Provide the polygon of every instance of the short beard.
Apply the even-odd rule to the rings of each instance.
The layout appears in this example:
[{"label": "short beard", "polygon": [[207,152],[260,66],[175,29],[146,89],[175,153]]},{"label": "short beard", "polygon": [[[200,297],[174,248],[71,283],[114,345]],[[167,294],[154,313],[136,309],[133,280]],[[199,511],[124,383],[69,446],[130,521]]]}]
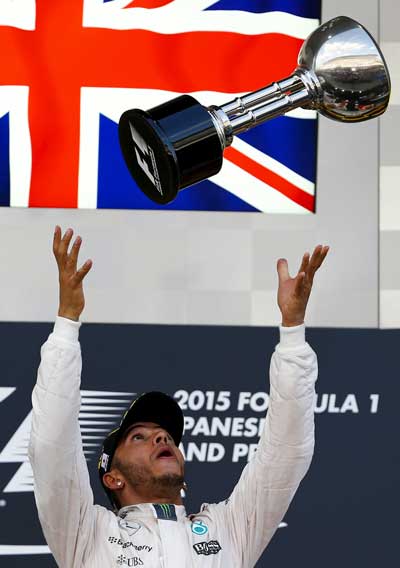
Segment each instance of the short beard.
[{"label": "short beard", "polygon": [[182,475],[174,474],[165,474],[157,477],[152,475],[147,482],[148,487],[152,489],[157,496],[163,497],[167,497],[178,492],[182,489],[184,483],[184,479]]},{"label": "short beard", "polygon": [[175,497],[184,486],[184,477],[179,474],[173,474],[169,473],[158,476],[151,475],[147,468],[133,464],[127,463],[123,463],[118,460],[113,460],[113,467],[118,468],[132,487],[140,494],[145,493],[160,498],[168,498]]}]

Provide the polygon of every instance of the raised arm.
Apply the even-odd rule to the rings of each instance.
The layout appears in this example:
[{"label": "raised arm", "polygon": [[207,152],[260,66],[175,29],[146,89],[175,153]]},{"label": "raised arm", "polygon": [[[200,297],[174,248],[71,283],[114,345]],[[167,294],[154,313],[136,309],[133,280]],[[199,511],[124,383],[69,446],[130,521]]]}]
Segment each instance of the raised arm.
[{"label": "raised arm", "polygon": [[29,457],[33,469],[35,497],[42,528],[48,544],[59,566],[70,568],[82,565],[90,543],[93,529],[95,513],[86,462],[83,452],[79,425],[81,356],[78,336],[80,324],[79,318],[84,306],[83,280],[93,264],[88,260],[78,271],[77,266],[81,237],[76,238],[69,252],[73,231],[69,228],[61,238],[61,229],[57,225],[54,235],[53,251],[58,265],[60,292],[60,301],[58,315],[53,331],[41,350],[41,361],[32,397],[33,409],[32,426],[29,450]]},{"label": "raised arm", "polygon": [[300,483],[309,468],[314,448],[314,384],[317,378],[317,364],[316,355],[305,340],[304,318],[307,304],[313,284],[314,275],[328,253],[328,247],[317,246],[311,258],[307,252],[303,257],[299,271],[293,279],[289,275],[287,261],[281,258],[277,265],[279,279],[278,302],[282,315],[282,324],[280,328],[280,340],[271,359],[270,372],[270,399],[265,428],[254,456],[244,469],[237,485],[227,501],[216,505],[215,514],[221,515],[229,534],[237,567],[250,568],[255,564],[281,522]]}]

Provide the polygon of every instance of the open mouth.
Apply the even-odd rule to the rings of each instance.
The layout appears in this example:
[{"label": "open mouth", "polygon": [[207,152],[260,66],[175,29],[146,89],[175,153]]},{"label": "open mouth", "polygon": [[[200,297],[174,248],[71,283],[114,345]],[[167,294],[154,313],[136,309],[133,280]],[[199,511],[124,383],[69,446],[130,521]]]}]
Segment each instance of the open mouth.
[{"label": "open mouth", "polygon": [[160,449],[156,456],[156,459],[176,459],[174,454],[168,447],[164,447]]}]

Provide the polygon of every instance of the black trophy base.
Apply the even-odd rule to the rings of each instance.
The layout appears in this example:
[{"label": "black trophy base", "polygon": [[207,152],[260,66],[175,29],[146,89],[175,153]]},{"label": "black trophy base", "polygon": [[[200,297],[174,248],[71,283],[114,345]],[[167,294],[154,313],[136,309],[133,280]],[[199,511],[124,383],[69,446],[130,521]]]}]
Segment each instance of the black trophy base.
[{"label": "black trophy base", "polygon": [[130,173],[142,191],[151,199],[160,204],[166,204],[174,200],[180,190],[218,173],[222,167],[223,149],[213,121],[207,109],[189,95],[183,95],[147,111],[134,109],[124,112],[119,121],[119,139],[123,155]]}]

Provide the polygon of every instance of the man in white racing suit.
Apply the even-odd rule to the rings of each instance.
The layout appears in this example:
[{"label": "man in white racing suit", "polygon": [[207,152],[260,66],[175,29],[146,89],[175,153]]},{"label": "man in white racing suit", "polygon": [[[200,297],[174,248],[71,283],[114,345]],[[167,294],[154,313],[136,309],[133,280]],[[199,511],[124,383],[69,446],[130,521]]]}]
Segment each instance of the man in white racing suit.
[{"label": "man in white racing suit", "polygon": [[328,247],[317,246],[311,256],[306,252],[296,277],[290,278],[286,259],[278,260],[278,302],[282,315],[280,340],[271,359],[270,372],[270,400],[265,427],[255,454],[243,470],[241,477],[229,498],[216,504],[204,504],[198,514],[188,516],[182,503],[181,490],[184,485],[184,460],[178,446],[182,432],[180,411],[167,402],[167,411],[151,412],[154,397],[164,396],[160,393],[149,393],[142,399],[151,403],[142,406],[151,413],[134,414],[137,400],[124,417],[119,428],[106,439],[99,463],[100,478],[115,507],[113,511],[94,504],[79,428],[81,353],[78,337],[80,324],[79,319],[84,307],[83,280],[92,266],[92,261],[87,261],[77,270],[78,255],[82,240],[78,236],[71,247],[73,231],[69,228],[62,237],[60,228],[56,226],[53,247],[59,270],[60,306],[54,329],[41,349],[41,362],[33,395],[33,417],[29,453],[34,475],[35,497],[44,535],[58,565],[62,568],[106,568],[130,566],[143,566],[149,568],[250,568],[255,564],[275,532],[311,462],[314,444],[314,386],[317,376],[317,362],[315,354],[305,340],[304,316],[315,273],[327,255]]}]

